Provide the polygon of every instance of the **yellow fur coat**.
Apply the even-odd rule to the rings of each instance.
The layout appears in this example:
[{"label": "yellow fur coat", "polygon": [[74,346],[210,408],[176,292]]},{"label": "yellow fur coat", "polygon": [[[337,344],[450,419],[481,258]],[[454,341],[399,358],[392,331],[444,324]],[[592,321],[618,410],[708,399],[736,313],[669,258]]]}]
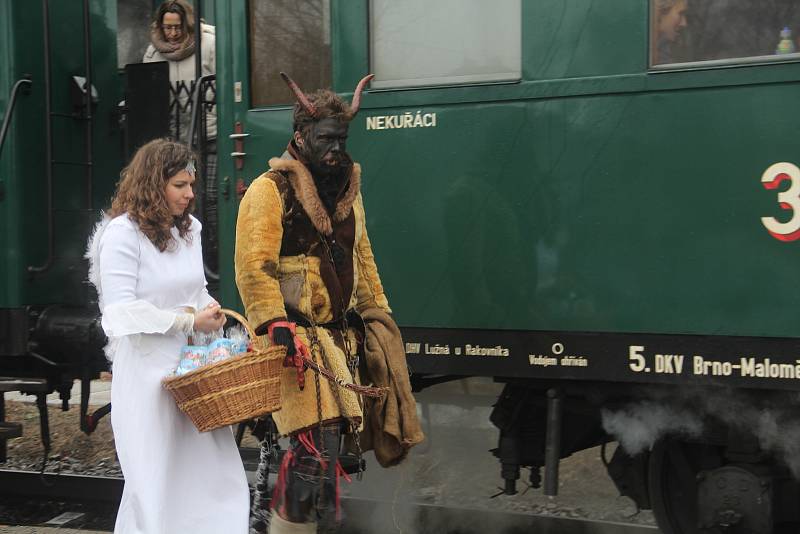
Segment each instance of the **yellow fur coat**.
[{"label": "yellow fur coat", "polygon": [[[360,311],[374,306],[391,312],[380,281],[366,229],[364,210],[360,193],[360,167],[355,163],[348,184],[338,198],[336,208],[332,216],[324,209],[308,168],[285,153],[282,158],[270,159],[270,170],[253,181],[241,202],[237,222],[235,260],[236,281],[248,320],[259,335],[264,335],[270,323],[291,315],[303,317],[313,324],[321,324],[338,319],[334,302],[341,302],[346,309]],[[305,390],[299,391],[295,368],[284,368],[282,383],[282,409],[272,415],[281,434],[287,435],[317,425],[321,406],[323,421],[344,418],[358,426],[363,416],[360,400],[352,391],[338,387],[309,370],[305,371]],[[347,357],[330,330],[318,326],[316,330],[322,349],[314,354],[317,362],[348,382],[355,382],[347,366]],[[322,245],[322,236],[338,241],[352,257],[352,268],[334,270]],[[299,338],[310,347],[307,329],[298,327]],[[320,398],[318,403],[315,382],[319,380]],[[354,348],[352,329],[347,333]]]}]

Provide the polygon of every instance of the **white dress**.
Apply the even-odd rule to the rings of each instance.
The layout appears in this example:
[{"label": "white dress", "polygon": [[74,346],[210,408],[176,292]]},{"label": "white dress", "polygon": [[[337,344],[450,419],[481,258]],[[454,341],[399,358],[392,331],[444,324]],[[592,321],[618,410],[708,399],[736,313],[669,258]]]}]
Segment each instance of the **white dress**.
[{"label": "white dress", "polygon": [[173,227],[175,246],[161,253],[127,215],[101,222],[90,242],[87,255],[91,261],[90,280],[98,286],[103,327],[110,340],[107,351],[113,362],[112,403],[111,421],[118,455],[125,481],[124,490],[115,525],[115,534],[248,534],[249,492],[245,474],[231,428],[199,433],[185,414],[180,412],[171,396],[162,386],[161,380],[175,370],[180,358],[180,347],[186,343],[186,335],[173,326],[177,315],[187,308],[202,309],[213,300],[206,290],[201,251],[199,220],[192,219],[192,243],[186,243]]}]

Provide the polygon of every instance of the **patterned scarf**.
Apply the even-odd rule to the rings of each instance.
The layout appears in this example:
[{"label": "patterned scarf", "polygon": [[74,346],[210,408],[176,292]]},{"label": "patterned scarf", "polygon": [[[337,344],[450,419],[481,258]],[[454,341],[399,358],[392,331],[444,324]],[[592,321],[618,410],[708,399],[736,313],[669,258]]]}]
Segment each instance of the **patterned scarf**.
[{"label": "patterned scarf", "polygon": [[180,61],[194,54],[195,50],[195,40],[193,34],[188,34],[185,39],[179,43],[173,44],[165,40],[160,29],[156,27],[153,27],[150,34],[151,42],[157,51],[165,58],[170,61]]}]

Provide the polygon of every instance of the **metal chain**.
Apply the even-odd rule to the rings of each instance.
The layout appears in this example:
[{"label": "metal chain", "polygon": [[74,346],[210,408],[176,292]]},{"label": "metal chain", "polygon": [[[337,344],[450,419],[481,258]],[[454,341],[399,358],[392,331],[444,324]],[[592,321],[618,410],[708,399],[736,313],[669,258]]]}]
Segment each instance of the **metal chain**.
[{"label": "metal chain", "polygon": [[256,474],[256,480],[251,508],[251,513],[249,529],[249,534],[264,534],[268,532],[270,519],[270,502],[271,498],[268,485],[268,480],[271,461],[273,458],[277,458],[277,451],[273,436],[272,424],[270,423],[264,439],[261,444],[259,463]]},{"label": "metal chain", "polygon": [[[351,432],[353,436],[353,442],[355,445],[356,449],[357,467],[358,465],[356,476],[358,480],[362,480],[363,472],[362,463],[363,451],[360,442],[360,432],[357,425],[352,425]],[[363,405],[362,407],[362,415],[364,412]]]},{"label": "metal chain", "polygon": [[[312,326],[306,331],[310,342],[309,350],[312,360],[319,365],[317,358],[317,354],[321,347],[316,330],[316,326],[312,322]],[[317,373],[313,373],[315,381],[316,402],[319,428],[321,433],[322,429],[323,413],[321,403],[321,392],[320,375]]]},{"label": "metal chain", "polygon": [[[349,323],[347,317],[347,312],[344,300],[344,295],[341,295],[339,305],[340,309],[342,341],[344,346],[344,351],[348,367],[350,370],[352,377],[355,377],[356,369],[359,364],[359,359],[357,350],[353,350],[353,347],[350,338],[347,334],[349,327]],[[320,232],[319,236],[328,260],[331,264],[336,272],[336,265],[330,245],[325,237]]]},{"label": "metal chain", "polygon": [[[359,362],[359,358],[357,350],[354,351],[352,345],[349,334],[349,327],[344,299],[344,295],[340,295],[339,303],[341,320],[341,332],[346,364],[351,374],[351,378],[355,383],[355,379]],[[353,436],[353,441],[356,447],[357,465],[358,465],[357,478],[361,479],[363,471],[362,466],[363,451],[360,442],[360,433],[357,425],[349,421],[349,431]],[[325,236],[318,232],[319,237],[325,251],[327,258],[334,270],[338,274],[330,245]],[[341,400],[338,388],[332,387],[339,409],[343,412],[343,404]],[[363,402],[359,395],[355,395],[362,413],[362,419],[365,412]],[[324,361],[326,355],[318,343]],[[312,328],[316,328],[316,325],[312,323]]]},{"label": "metal chain", "polygon": [[[321,376],[317,373],[313,373],[315,383],[316,403],[318,420],[317,425],[319,440],[318,447],[324,451],[323,440],[323,414],[321,402]],[[310,344],[309,350],[312,360],[319,365],[317,354],[321,347],[317,334],[316,325],[312,324],[311,328],[306,330],[309,338]],[[324,486],[325,474],[320,460],[318,481],[319,489],[315,508],[318,507],[319,500],[323,498],[325,488]]]},{"label": "metal chain", "polygon": [[[309,334],[310,345],[309,350],[315,363],[321,367],[331,369],[327,355],[316,331],[317,327],[313,322],[311,328],[308,330]],[[341,414],[344,415],[344,405],[342,401],[338,387],[330,387],[335,399]],[[321,402],[319,391],[319,373],[314,373],[318,386],[317,401],[319,406]],[[319,423],[322,424],[321,406],[319,409]],[[319,360],[316,358],[319,353]]]}]

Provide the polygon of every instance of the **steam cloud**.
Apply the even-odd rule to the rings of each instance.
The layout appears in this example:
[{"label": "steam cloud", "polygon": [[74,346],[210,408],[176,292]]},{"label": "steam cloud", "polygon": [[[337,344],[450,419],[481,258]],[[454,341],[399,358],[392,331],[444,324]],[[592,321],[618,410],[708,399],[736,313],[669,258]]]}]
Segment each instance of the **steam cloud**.
[{"label": "steam cloud", "polygon": [[693,413],[659,404],[653,401],[643,401],[637,404],[630,405],[618,412],[613,412],[607,409],[602,409],[603,425],[606,432],[617,437],[623,449],[631,455],[637,454],[651,448],[658,439],[667,434],[676,433],[693,436],[698,436],[702,431],[703,425],[700,419]]},{"label": "steam cloud", "polygon": [[752,393],[730,390],[712,390],[704,389],[678,398],[661,394],[653,394],[651,399],[632,403],[619,410],[602,409],[603,428],[610,434],[616,437],[625,451],[632,455],[651,448],[658,439],[668,434],[678,434],[690,437],[700,437],[708,421],[715,419],[737,430],[755,435],[762,450],[771,452],[785,464],[796,478],[800,478],[800,421],[795,414],[800,396],[796,393],[782,392]]}]

